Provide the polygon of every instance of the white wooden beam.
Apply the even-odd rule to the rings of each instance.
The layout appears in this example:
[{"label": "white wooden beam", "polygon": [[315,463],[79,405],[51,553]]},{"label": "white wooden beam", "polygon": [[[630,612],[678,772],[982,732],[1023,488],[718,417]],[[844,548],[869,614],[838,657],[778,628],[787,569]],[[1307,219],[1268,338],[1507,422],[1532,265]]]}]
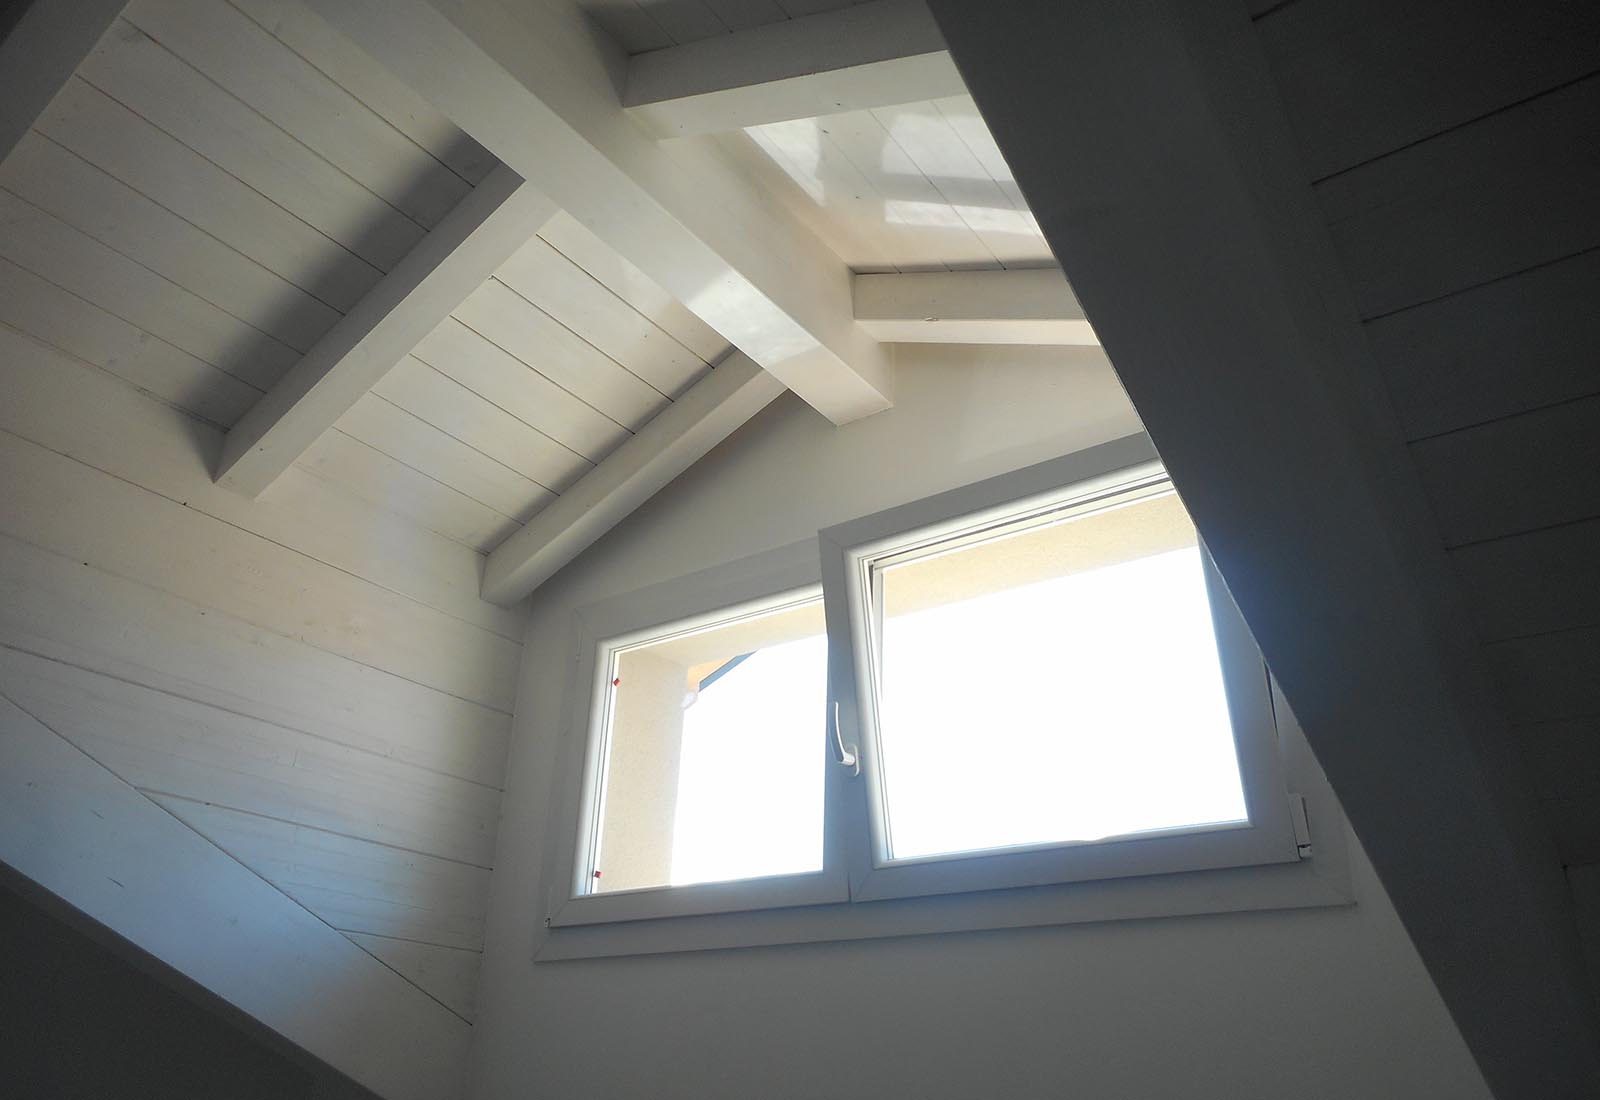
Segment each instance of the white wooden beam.
[{"label": "white wooden beam", "polygon": [[965,87],[924,0],[876,0],[866,3],[636,55],[630,61],[623,101],[629,112],[659,138],[674,138],[965,94]]},{"label": "white wooden beam", "polygon": [[420,1100],[459,1095],[471,1029],[465,1022],[0,694],[0,862],[386,1100]]},{"label": "white wooden beam", "polygon": [[882,342],[1085,346],[1098,346],[1098,339],[1059,268],[1035,269],[855,275],[853,284],[855,317],[867,332]]},{"label": "white wooden beam", "polygon": [[78,68],[125,6],[125,0],[13,0],[24,5],[8,33],[0,19],[0,95],[0,161],[4,160]]},{"label": "white wooden beam", "polygon": [[782,384],[737,350],[524,526],[489,554],[481,593],[486,600],[505,605],[513,604],[541,584],[782,393]]},{"label": "white wooden beam", "polygon": [[760,191],[712,138],[658,143],[624,112],[617,92],[628,62],[618,46],[598,32],[575,0],[520,4],[439,0],[306,0],[319,14],[405,80],[423,97],[746,354],[837,424],[871,414],[890,405],[890,354],[853,321],[848,268],[807,229]]},{"label": "white wooden beam", "polygon": [[987,0],[930,0],[953,51],[1072,285],[1091,313],[1120,377],[1488,1085],[1499,1100],[1600,1097],[1600,1052],[1560,858],[1525,784],[1500,700],[1386,391],[1256,29],[1238,0]]},{"label": "white wooden beam", "polygon": [[499,165],[343,318],[318,341],[227,433],[216,481],[249,496],[258,496],[376,383],[543,226],[556,211],[555,204],[509,169]]}]

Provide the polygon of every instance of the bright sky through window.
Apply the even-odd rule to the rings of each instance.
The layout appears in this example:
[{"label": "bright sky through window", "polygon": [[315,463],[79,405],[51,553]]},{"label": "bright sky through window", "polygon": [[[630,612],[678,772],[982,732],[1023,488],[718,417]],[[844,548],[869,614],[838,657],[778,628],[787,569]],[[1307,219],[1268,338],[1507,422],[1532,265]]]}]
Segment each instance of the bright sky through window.
[{"label": "bright sky through window", "polygon": [[1173,828],[1244,821],[1246,811],[1198,547],[1172,551],[889,617],[884,624],[879,736],[891,856],[905,858],[1019,845],[1090,840]]},{"label": "bright sky through window", "polygon": [[746,612],[729,612],[701,629],[665,629],[660,637],[618,650],[609,670],[606,752],[593,861],[586,892],[607,893],[820,870],[822,862],[827,657],[822,601],[813,595]]},{"label": "bright sky through window", "polygon": [[815,636],[757,651],[690,698],[684,715],[673,839],[671,885],[820,870],[822,866],[824,761],[823,750],[827,654],[825,636]]}]

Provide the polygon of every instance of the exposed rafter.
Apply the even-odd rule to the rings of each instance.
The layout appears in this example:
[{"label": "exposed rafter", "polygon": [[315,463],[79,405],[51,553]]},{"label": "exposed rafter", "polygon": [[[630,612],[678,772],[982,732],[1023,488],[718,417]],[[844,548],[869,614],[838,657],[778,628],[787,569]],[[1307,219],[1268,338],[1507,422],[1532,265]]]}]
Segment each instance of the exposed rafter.
[{"label": "exposed rafter", "polygon": [[299,360],[228,432],[216,478],[222,485],[257,497],[354,404],[548,221],[557,212],[554,203],[507,168],[499,166],[465,197],[421,242]]},{"label": "exposed rafter", "polygon": [[709,139],[657,143],[623,111],[616,87],[628,61],[571,0],[513,6],[499,3],[449,4],[425,0],[307,0],[323,17],[410,84],[419,94],[815,408],[839,424],[879,411],[890,404],[892,366],[887,352],[852,320],[849,273],[842,262],[792,216],[774,206]]},{"label": "exposed rafter", "polygon": [[857,275],[854,280],[854,316],[871,335],[883,342],[1095,346],[1099,342],[1060,269],[1036,269]]},{"label": "exposed rafter", "polygon": [[3,23],[10,11],[0,12],[0,104],[0,160],[4,160],[27,132],[125,7],[125,0],[18,0],[22,10],[9,30]]},{"label": "exposed rafter", "polygon": [[684,137],[762,124],[965,94],[965,88],[924,0],[874,0],[866,3],[637,55],[629,63],[624,102],[631,113],[659,138]]},{"label": "exposed rafter", "polygon": [[507,605],[522,599],[782,393],[783,385],[737,350],[687,391],[488,556],[481,593],[486,600]]},{"label": "exposed rafter", "polygon": [[1514,749],[1430,509],[1410,464],[1336,254],[1246,7],[1232,0],[931,1],[955,54],[1074,288],[1089,309],[1130,394],[1421,956],[1495,1095],[1503,1099],[1600,1096],[1600,1059],[1556,849],[1516,779]]}]

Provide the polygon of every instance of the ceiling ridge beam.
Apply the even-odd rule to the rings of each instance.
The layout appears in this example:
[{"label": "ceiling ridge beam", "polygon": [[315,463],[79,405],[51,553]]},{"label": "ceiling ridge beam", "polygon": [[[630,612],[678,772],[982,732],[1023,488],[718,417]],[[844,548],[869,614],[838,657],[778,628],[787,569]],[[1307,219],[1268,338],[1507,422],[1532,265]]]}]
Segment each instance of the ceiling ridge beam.
[{"label": "ceiling ridge beam", "polygon": [[1047,268],[871,274],[857,274],[853,280],[854,317],[870,335],[883,342],[1022,345],[1039,346],[1096,346],[1100,343],[1060,268]]},{"label": "ceiling ridge beam", "polygon": [[490,553],[484,571],[482,598],[509,607],[557,572],[785,391],[783,385],[742,353],[735,351],[528,522]]},{"label": "ceiling ridge beam", "polygon": [[434,228],[243,415],[226,436],[215,480],[250,497],[258,496],[429,333],[543,227],[558,210],[553,202],[501,164],[457,204]]},{"label": "ceiling ridge beam", "polygon": [[848,267],[795,216],[771,200],[713,138],[658,142],[623,110],[618,92],[629,60],[572,0],[525,4],[439,0],[305,0],[318,14],[405,80],[440,112],[541,190],[578,222],[832,421],[841,424],[886,409],[892,401],[891,354],[853,322]]},{"label": "ceiling ridge beam", "polygon": [[966,89],[924,0],[872,0],[866,3],[635,55],[630,59],[623,103],[648,130],[660,138],[681,137],[965,94]]}]

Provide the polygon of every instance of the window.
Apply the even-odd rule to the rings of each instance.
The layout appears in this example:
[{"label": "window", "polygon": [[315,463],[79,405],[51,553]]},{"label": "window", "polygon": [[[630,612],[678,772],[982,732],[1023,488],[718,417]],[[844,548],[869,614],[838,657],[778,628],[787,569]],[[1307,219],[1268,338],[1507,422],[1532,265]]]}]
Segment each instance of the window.
[{"label": "window", "polygon": [[829,530],[822,535],[829,593],[841,609],[830,641],[848,660],[869,833],[852,847],[851,897],[865,900],[1295,860],[1299,854],[1278,755],[1267,672],[1164,471],[1150,462],[1050,485],[1066,469],[1056,463]]},{"label": "window", "polygon": [[869,561],[861,577],[867,600],[870,689],[861,705],[873,713],[884,857],[893,861],[1058,843],[1083,843],[1164,831],[1225,827],[1248,822],[1206,586],[1206,570],[1194,530],[1171,488],[1158,483],[995,527],[961,528]]},{"label": "window", "polygon": [[578,659],[573,726],[584,750],[571,830],[562,833],[549,863],[567,869],[551,883],[548,924],[557,927],[839,902],[849,897],[834,826],[846,779],[831,762],[825,738],[830,654],[813,547],[807,553],[781,553],[746,574],[736,567],[678,581],[586,612]]},{"label": "window", "polygon": [[647,600],[622,601],[585,645],[587,708],[585,772],[565,879],[551,900],[552,927],[805,906],[855,908],[891,899],[1021,889],[1200,870],[1295,863],[1305,854],[1282,764],[1268,674],[1169,481],[1141,436],[831,528],[789,565],[721,581],[691,577]]},{"label": "window", "polygon": [[720,612],[707,621],[684,621],[641,638],[613,641],[601,666],[603,714],[599,728],[599,769],[585,862],[587,893],[593,894],[821,871],[826,762],[816,735],[826,694],[826,638],[820,593],[814,591]]}]

